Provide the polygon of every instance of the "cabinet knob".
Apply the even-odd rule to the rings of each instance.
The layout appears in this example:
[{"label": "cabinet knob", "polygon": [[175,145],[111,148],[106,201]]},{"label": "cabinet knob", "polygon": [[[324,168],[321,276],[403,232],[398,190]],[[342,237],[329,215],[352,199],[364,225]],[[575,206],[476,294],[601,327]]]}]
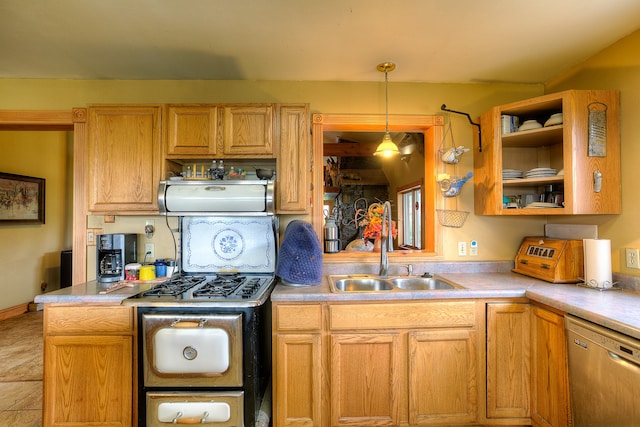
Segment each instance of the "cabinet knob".
[{"label": "cabinet knob", "polygon": [[593,186],[594,190],[593,191],[598,194],[601,190],[602,182],[602,174],[599,170],[595,170],[593,173]]}]

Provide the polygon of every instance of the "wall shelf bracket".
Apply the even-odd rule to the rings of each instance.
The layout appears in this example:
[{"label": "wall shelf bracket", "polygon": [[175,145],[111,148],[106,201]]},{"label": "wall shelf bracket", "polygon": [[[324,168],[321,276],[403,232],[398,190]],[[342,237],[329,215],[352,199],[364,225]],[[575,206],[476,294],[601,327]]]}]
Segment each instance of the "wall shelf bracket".
[{"label": "wall shelf bracket", "polygon": [[482,152],[482,144],[481,127],[479,123],[477,123],[473,122],[473,121],[468,113],[452,110],[447,108],[445,103],[441,105],[441,110],[444,111],[448,112],[462,115],[466,116],[468,120],[471,125],[477,127],[478,135],[478,144],[479,152]]}]

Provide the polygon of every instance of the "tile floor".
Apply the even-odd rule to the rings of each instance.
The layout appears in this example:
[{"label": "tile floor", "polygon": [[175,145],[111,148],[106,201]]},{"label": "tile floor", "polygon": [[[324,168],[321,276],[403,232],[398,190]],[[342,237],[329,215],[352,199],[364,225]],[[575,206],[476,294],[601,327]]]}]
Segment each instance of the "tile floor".
[{"label": "tile floor", "polygon": [[28,313],[0,321],[0,427],[42,427],[42,311]]}]

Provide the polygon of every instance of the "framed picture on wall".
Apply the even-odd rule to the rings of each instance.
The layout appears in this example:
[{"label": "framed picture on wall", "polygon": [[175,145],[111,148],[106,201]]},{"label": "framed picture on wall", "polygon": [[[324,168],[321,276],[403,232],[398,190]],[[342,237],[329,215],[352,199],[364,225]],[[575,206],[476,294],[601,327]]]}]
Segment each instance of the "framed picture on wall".
[{"label": "framed picture on wall", "polygon": [[0,172],[0,224],[45,224],[45,179]]}]

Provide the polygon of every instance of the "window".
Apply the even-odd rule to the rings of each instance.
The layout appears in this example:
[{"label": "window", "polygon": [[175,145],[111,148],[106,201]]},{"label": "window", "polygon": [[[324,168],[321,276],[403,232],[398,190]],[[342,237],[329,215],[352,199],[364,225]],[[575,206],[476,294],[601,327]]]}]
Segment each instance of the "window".
[{"label": "window", "polygon": [[408,187],[398,190],[398,214],[401,219],[398,232],[398,242],[401,247],[415,249],[422,249],[422,244],[421,234],[422,236],[421,211],[422,206],[421,195],[422,188],[421,184],[415,184]]}]

